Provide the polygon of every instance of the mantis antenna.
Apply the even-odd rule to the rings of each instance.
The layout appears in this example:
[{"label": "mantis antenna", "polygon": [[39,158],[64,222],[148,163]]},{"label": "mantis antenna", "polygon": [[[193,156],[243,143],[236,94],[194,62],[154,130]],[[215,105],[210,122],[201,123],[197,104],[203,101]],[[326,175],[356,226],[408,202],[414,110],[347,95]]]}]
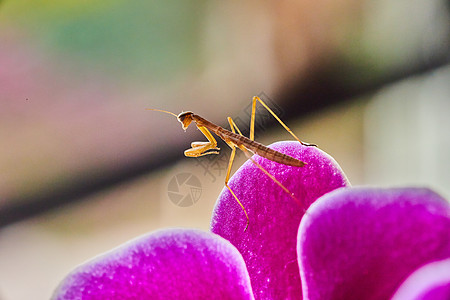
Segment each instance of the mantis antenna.
[{"label": "mantis antenna", "polygon": [[146,110],[149,110],[162,112],[170,114],[178,118],[178,115],[174,114],[174,113],[167,111],[158,109],[154,109],[146,108]]}]

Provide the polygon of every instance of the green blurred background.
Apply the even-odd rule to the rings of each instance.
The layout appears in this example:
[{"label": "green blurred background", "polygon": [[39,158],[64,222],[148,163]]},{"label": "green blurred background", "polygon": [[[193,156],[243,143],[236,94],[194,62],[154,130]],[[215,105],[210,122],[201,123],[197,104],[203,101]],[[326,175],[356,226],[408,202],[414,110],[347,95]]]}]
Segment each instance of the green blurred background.
[{"label": "green blurred background", "polygon": [[[172,116],[144,110],[150,107],[176,112],[191,110],[218,124],[226,125],[226,116],[232,116],[248,124],[248,109],[252,96],[262,94],[300,138],[316,143],[338,161],[353,184],[429,186],[449,198],[450,108],[450,25],[448,1],[437,0],[397,1],[391,0],[208,1],[97,1],[5,0],[0,2],[0,238],[0,299],[48,299],[61,278],[79,263],[141,234],[163,227],[195,227],[207,230],[214,202],[223,187],[228,152],[224,144],[220,157],[191,159],[182,156],[191,141],[205,138],[191,127],[185,134]],[[188,207],[175,206],[169,199],[168,183],[179,173],[189,173],[199,178],[202,193],[197,203]],[[257,139],[266,144],[291,137],[278,124],[260,123]],[[235,164],[235,170],[243,160],[242,155]]]}]

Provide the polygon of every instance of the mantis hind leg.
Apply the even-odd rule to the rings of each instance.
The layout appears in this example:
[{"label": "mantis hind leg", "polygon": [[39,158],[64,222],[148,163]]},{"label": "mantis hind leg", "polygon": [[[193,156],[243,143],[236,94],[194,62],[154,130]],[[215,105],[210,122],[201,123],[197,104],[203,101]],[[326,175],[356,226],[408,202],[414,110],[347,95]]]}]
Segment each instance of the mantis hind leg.
[{"label": "mantis hind leg", "polygon": [[255,165],[265,174],[279,186],[295,201],[300,205],[304,213],[305,211],[306,213],[306,208],[305,204],[295,197],[295,195],[279,181],[271,174],[260,164],[254,160],[251,156],[249,152],[244,146],[240,146],[239,148],[240,148],[254,165]]},{"label": "mantis hind leg", "polygon": [[[247,225],[244,231],[248,228],[249,223],[249,219],[246,211],[244,207],[237,197],[228,185],[228,182],[231,170],[232,163],[234,159],[235,155],[236,147],[243,151],[253,164],[255,165],[265,174],[279,186],[295,201],[301,206],[303,211],[306,211],[305,205],[298,199],[280,182],[262,166],[252,158],[247,148],[243,145],[236,145],[228,143],[231,148],[232,148],[232,152],[230,157],[230,161],[227,172],[227,176],[225,182],[226,186],[243,210],[247,218]],[[228,121],[230,125],[232,132],[236,133],[235,132],[235,128],[241,136],[242,134],[239,129],[231,117],[228,117]]]},{"label": "mantis hind leg", "polygon": [[[305,211],[305,209],[303,203],[302,203],[280,182],[272,175],[262,166],[253,159],[250,154],[248,149],[243,145],[238,145],[237,147],[245,153],[245,154],[252,162],[254,164],[270,178],[278,185],[292,198],[302,206]],[[242,137],[242,134],[237,126],[230,116],[229,118],[228,116],[228,121],[230,125],[232,131],[235,133],[235,128],[239,133]],[[230,145],[234,151],[235,145]],[[252,114],[253,116],[254,114],[254,110]],[[234,155],[233,153],[233,157],[234,159]],[[254,126],[254,121],[253,124]]]},{"label": "mantis hind leg", "polygon": [[258,102],[276,119],[293,137],[299,142],[303,145],[308,146],[316,146],[318,145],[306,143],[300,140],[284,122],[270,109],[266,103],[257,96],[254,96],[252,102],[252,110],[250,128],[250,139],[254,141],[254,132],[255,120],[256,106],[256,102]]}]

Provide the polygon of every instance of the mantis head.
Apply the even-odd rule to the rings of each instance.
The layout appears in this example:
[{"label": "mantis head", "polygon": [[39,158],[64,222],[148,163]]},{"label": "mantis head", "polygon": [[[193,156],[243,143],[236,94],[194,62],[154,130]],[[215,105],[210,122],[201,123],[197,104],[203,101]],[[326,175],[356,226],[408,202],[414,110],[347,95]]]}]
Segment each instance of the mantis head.
[{"label": "mantis head", "polygon": [[193,112],[189,111],[188,111],[180,113],[177,117],[178,121],[182,124],[182,127],[185,131],[193,120],[192,115],[193,117]]}]

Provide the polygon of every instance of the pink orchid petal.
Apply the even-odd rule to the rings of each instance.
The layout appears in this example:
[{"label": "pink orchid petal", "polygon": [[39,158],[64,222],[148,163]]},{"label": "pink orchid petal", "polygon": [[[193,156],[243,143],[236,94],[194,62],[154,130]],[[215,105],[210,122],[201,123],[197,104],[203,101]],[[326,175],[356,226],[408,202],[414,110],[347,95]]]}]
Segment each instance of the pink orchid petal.
[{"label": "pink orchid petal", "polygon": [[54,295],[53,299],[81,299],[85,300],[98,299],[253,299],[249,277],[242,256],[229,242],[216,235],[198,230],[164,230],[143,236],[80,266],[67,276],[60,285]]},{"label": "pink orchid petal", "polygon": [[450,259],[430,263],[420,268],[410,275],[403,283],[397,291],[392,299],[393,300],[450,300]]},{"label": "pink orchid petal", "polygon": [[305,299],[386,299],[392,296],[397,288],[409,274],[422,265],[429,262],[450,257],[450,205],[441,197],[428,189],[412,188],[380,189],[372,188],[343,188],[325,195],[312,205],[300,225],[298,239],[298,252],[300,269]]},{"label": "pink orchid petal", "polygon": [[[244,232],[246,224],[246,217],[241,208],[228,190],[224,188],[216,204],[212,220],[211,230],[228,240],[242,253],[250,275],[255,298],[260,299],[301,299],[301,286],[296,253],[296,238],[299,224],[304,212],[302,205],[293,199],[279,186],[249,160],[232,177],[229,184],[247,211],[250,219],[248,230]],[[303,167],[293,167],[274,162],[256,155],[252,157],[286,187],[306,207],[324,194],[335,189],[349,184],[338,164],[327,154],[315,147],[306,147],[297,142],[278,142],[269,147],[303,161],[308,164]]]}]

